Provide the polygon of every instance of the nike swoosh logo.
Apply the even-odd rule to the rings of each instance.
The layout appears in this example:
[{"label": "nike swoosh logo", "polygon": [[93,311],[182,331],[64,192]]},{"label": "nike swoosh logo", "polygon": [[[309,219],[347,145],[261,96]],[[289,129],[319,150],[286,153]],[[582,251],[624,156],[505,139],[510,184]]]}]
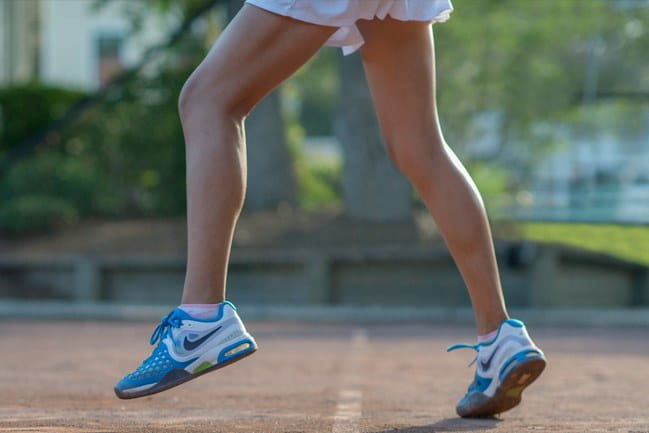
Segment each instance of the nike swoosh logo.
[{"label": "nike swoosh logo", "polygon": [[496,353],[497,353],[501,346],[498,346],[491,355],[486,361],[480,361],[480,364],[483,370],[489,370],[490,367],[493,359]]},{"label": "nike swoosh logo", "polygon": [[215,333],[222,328],[220,326],[218,327],[202,337],[194,341],[191,341],[187,338],[185,338],[183,344],[183,348],[188,351],[191,351],[195,349],[208,339]]}]

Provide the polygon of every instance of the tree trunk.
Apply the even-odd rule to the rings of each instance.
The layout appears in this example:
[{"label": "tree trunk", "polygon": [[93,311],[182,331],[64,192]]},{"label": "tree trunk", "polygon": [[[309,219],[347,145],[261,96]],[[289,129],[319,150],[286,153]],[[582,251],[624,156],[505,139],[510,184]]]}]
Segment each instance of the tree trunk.
[{"label": "tree trunk", "polygon": [[336,128],[336,134],[342,144],[344,155],[343,188],[344,201],[347,214],[356,219],[370,221],[393,221],[408,220],[411,215],[411,189],[409,183],[396,169],[388,157],[381,137],[359,55],[341,56],[339,70],[341,83],[339,116]]}]

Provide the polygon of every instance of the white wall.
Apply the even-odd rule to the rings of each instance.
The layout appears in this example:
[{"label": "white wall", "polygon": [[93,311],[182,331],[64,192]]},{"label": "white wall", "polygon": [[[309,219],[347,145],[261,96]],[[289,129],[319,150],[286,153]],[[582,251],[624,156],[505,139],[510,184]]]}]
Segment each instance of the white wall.
[{"label": "white wall", "polygon": [[[101,35],[127,36],[129,30],[128,23],[121,10],[124,2],[129,2],[134,0],[113,0],[110,5],[99,10],[93,9],[94,0],[41,0],[41,31],[40,70],[41,80],[49,84],[66,86],[84,89],[95,89],[99,84],[97,67],[98,63],[97,40]],[[144,50],[149,46],[156,43],[165,37],[168,28],[159,18],[153,17],[146,22],[141,35],[136,38],[131,37],[127,39],[120,55],[122,62],[126,66],[136,63]]]}]

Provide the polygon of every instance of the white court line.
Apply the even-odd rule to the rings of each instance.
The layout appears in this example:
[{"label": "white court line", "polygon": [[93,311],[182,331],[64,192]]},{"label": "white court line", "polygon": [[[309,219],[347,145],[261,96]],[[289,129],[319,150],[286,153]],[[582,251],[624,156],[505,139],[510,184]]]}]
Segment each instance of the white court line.
[{"label": "white court line", "polygon": [[367,335],[365,330],[359,328],[354,330],[350,343],[350,347],[347,360],[343,367],[341,382],[342,387],[338,395],[337,406],[332,429],[332,433],[357,433],[361,430],[359,426],[362,413],[362,392],[360,388],[362,383],[361,374],[361,361],[365,354],[367,346]]}]

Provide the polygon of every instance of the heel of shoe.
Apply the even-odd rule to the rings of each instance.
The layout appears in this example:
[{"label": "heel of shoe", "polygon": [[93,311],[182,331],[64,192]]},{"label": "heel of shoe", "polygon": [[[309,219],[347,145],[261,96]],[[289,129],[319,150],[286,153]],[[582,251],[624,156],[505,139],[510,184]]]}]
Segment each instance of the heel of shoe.
[{"label": "heel of shoe", "polygon": [[252,353],[257,350],[257,343],[250,337],[246,337],[222,349],[217,358],[217,364],[231,363]]},{"label": "heel of shoe", "polygon": [[505,362],[503,364],[499,371],[498,376],[501,382],[515,369],[520,365],[526,363],[533,361],[541,362],[545,366],[545,356],[539,349],[531,348],[519,352],[514,355]]},{"label": "heel of shoe", "polygon": [[540,376],[546,365],[545,359],[540,355],[528,355],[521,361],[513,362],[507,370],[502,382],[496,390],[494,396],[490,398],[481,393],[477,392],[468,396],[469,401],[456,409],[458,414],[463,417],[489,417],[509,410],[516,406],[521,402],[522,396],[522,392]]},{"label": "heel of shoe", "polygon": [[212,351],[205,353],[200,361],[195,363],[191,370],[187,370],[195,376],[203,374],[226,366],[250,355],[256,351],[258,346],[253,338],[248,334],[239,336],[236,342],[230,344],[222,348],[217,348],[218,352]]},{"label": "heel of shoe", "polygon": [[[538,378],[545,368],[546,362],[544,358],[538,357],[533,357],[516,364],[505,377],[499,388],[499,394],[502,395],[504,402],[510,401],[516,404],[520,401],[522,392]],[[505,406],[502,411],[507,410],[509,405],[505,402]]]}]

